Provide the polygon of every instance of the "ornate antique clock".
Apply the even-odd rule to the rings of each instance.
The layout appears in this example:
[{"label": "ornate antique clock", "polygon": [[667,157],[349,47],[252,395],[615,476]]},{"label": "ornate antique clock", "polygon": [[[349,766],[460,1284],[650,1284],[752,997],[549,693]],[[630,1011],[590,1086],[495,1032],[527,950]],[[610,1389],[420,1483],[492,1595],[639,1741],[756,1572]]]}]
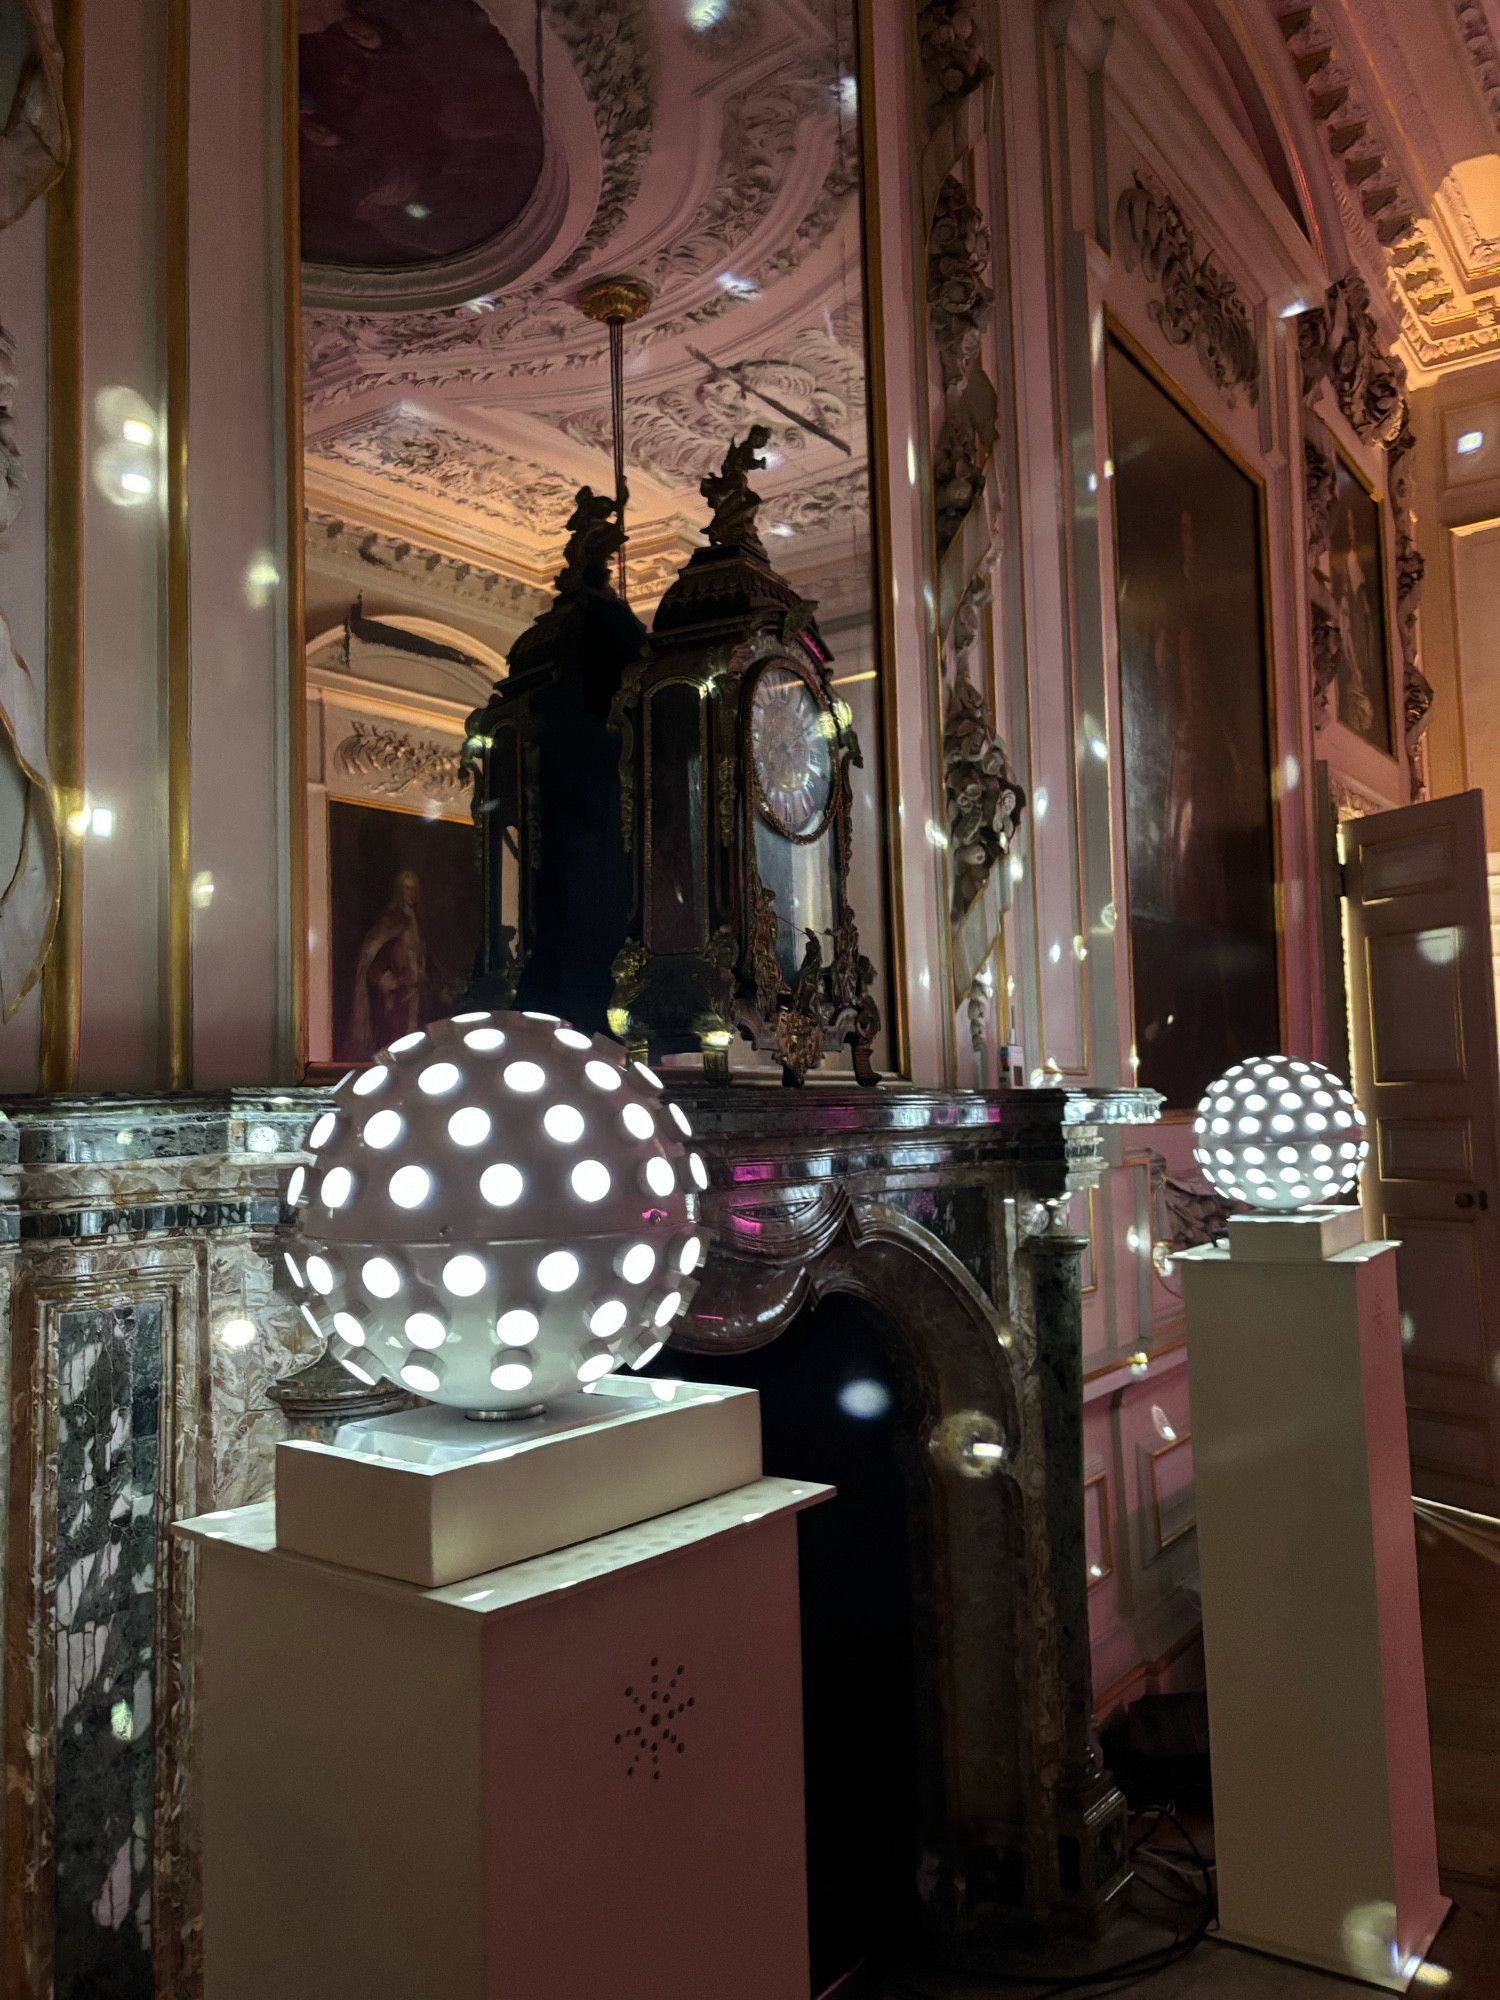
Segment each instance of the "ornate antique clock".
[{"label": "ornate antique clock", "polygon": [[473,812],[480,839],[483,917],[477,973],[465,997],[471,1004],[553,1011],[591,1031],[604,1031],[611,997],[612,963],[625,932],[630,870],[621,835],[618,741],[608,719],[624,670],[642,652],[647,630],[610,585],[609,566],[624,540],[619,502],[583,488],[577,495],[563,569],[556,579],[554,602],[511,647],[508,678],[498,683],[487,706],[468,717],[466,760],[474,775]]},{"label": "ornate antique clock", "polygon": [[806,602],[772,567],[754,526],[759,501],[747,483],[770,432],[756,425],[701,488],[714,510],[707,539],[662,598],[647,649],[625,673],[612,712],[620,734],[621,812],[631,871],[631,910],[625,942],[615,957],[610,1029],[638,1053],[701,1049],[707,1073],[727,1080],[730,1047],[737,1034],[781,1059],[784,1081],[798,1084],[827,1051],[848,1043],[860,1082],[876,1081],[870,1053],[880,1020],[847,891],[851,826],[849,769],[861,759],[846,708],[831,692],[828,654]]}]

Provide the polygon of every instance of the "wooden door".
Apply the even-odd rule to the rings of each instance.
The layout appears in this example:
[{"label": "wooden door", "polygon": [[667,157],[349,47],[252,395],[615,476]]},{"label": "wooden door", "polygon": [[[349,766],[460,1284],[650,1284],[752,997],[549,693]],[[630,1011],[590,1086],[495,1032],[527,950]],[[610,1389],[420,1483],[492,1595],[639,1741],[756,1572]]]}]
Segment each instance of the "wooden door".
[{"label": "wooden door", "polygon": [[1349,821],[1343,826],[1345,907],[1355,1092],[1370,1122],[1371,1155],[1364,1178],[1364,1204],[1370,1235],[1397,1240],[1413,1485],[1423,1497],[1500,1515],[1500,1100],[1482,794],[1477,790]]}]

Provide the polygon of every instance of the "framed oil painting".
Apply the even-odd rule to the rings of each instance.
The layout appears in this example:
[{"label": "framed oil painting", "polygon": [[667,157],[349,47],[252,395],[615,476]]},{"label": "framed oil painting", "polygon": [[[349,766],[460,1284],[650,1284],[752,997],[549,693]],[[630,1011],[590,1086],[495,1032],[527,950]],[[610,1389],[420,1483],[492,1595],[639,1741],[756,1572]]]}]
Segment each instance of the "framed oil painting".
[{"label": "framed oil painting", "polygon": [[479,938],[480,892],[473,829],[468,822],[332,799],[328,807],[333,1055],[338,1062],[365,1062],[392,1039],[450,1010],[455,980],[471,971]]},{"label": "framed oil painting", "polygon": [[1335,494],[1330,518],[1329,589],[1338,613],[1339,645],[1334,688],[1336,719],[1383,755],[1393,755],[1389,657],[1386,636],[1382,519],[1379,504],[1341,454],[1334,450]]},{"label": "framed oil painting", "polygon": [[1193,1107],[1208,1084],[1235,1060],[1281,1048],[1260,490],[1257,485],[1116,341],[1110,341],[1107,370],[1112,452],[1131,968],[1139,1082],[1163,1092],[1170,1108]]}]

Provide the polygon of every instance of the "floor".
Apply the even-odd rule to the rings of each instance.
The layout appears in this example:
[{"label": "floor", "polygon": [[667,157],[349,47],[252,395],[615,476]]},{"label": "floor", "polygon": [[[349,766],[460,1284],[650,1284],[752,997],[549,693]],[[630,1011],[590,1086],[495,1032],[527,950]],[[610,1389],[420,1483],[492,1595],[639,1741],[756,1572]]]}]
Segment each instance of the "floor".
[{"label": "floor", "polygon": [[[1418,1514],[1417,1542],[1440,1870],[1453,1910],[1411,1989],[1415,2000],[1440,1991],[1450,2000],[1500,2000],[1500,1533],[1492,1536],[1479,1525]],[[1101,2000],[1105,1993],[1135,2000],[1344,2000],[1361,1990],[1345,1980],[1205,1939],[1178,1961],[1143,1978],[1108,1974],[1106,1968],[1171,1943],[1175,1930],[1167,1897],[1178,1877],[1150,1864],[1139,1875],[1134,1910],[1096,1947],[1049,1955],[1044,1965],[1018,1959],[1003,1980],[889,1971],[870,1991],[882,2000],[1042,2000],[1054,1994],[1074,2000]]]}]

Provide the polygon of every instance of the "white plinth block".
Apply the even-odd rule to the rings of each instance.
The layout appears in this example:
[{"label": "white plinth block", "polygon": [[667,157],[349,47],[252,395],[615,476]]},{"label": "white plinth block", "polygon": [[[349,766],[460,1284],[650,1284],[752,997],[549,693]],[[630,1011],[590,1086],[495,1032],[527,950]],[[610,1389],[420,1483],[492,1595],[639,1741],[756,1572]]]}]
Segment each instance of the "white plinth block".
[{"label": "white plinth block", "polygon": [[805,2000],[808,1993],[796,1515],[829,1489],[768,1479],[629,1528],[434,1590],[277,1550],[270,1504],[182,1525],[198,1543],[206,2000],[681,2000]]},{"label": "white plinth block", "polygon": [[613,1377],[554,1403],[544,1415],[482,1424],[456,1410],[434,1406],[342,1427],[333,1446],[299,1440],[277,1446],[276,1542],[283,1549],[426,1586],[439,1586],[660,1515],[757,1480],[761,1471],[759,1397],[747,1389]]},{"label": "white plinth block", "polygon": [[[1243,1944],[1403,1991],[1448,1909],[1438,1883],[1393,1243],[1337,1245],[1354,1211],[1334,1223],[1316,1213],[1256,1220],[1264,1231],[1232,1229],[1232,1252],[1204,1247],[1182,1255],[1222,1934]],[[1302,1231],[1308,1251],[1286,1240]]]}]

